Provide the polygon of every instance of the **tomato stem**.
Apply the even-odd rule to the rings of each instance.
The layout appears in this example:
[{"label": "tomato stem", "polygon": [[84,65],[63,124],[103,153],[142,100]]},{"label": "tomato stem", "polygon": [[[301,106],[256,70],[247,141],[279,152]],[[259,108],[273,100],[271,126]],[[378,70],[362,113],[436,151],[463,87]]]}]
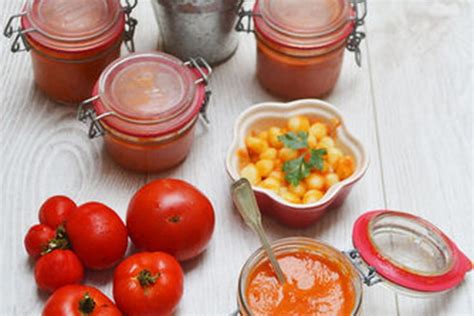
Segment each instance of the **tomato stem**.
[{"label": "tomato stem", "polygon": [[179,217],[181,216],[176,215],[174,216],[173,216],[168,219],[170,222],[175,223],[179,222],[181,218]]},{"label": "tomato stem", "polygon": [[54,239],[50,240],[45,248],[41,254],[42,255],[49,253],[56,249],[69,249],[70,247],[70,243],[67,237],[66,230],[64,226],[65,225],[59,225],[57,229],[56,230],[56,234]]},{"label": "tomato stem", "polygon": [[79,302],[79,308],[80,312],[86,315],[91,314],[93,311],[96,305],[95,301],[93,299],[89,294],[90,293],[85,293],[83,297]]},{"label": "tomato stem", "polygon": [[139,281],[141,286],[144,287],[149,286],[155,283],[158,278],[160,277],[160,273],[157,273],[157,274],[153,276],[149,270],[143,269],[145,270],[140,271],[140,272],[137,277],[138,281]]}]

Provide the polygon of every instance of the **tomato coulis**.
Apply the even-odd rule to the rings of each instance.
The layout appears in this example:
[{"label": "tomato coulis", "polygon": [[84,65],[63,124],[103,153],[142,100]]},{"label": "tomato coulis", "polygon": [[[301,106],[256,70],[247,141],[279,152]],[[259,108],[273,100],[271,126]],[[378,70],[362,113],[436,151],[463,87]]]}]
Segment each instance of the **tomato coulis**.
[{"label": "tomato coulis", "polygon": [[305,251],[298,251],[281,255],[277,257],[285,276],[286,281],[285,285],[280,284],[268,260],[258,266],[250,273],[245,294],[247,303],[253,315],[326,315],[351,315],[354,308],[356,295],[350,275],[343,273],[340,264],[321,255]]}]

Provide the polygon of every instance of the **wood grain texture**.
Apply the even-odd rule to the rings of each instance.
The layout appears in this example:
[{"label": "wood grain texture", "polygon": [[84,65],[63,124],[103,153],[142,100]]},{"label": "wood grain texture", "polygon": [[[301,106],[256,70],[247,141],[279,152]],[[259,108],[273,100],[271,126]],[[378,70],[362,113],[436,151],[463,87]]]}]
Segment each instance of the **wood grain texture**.
[{"label": "wood grain texture", "polygon": [[[370,1],[369,10],[368,39],[363,48],[363,69],[356,68],[352,54],[346,54],[342,74],[335,90],[328,100],[339,108],[345,116],[349,127],[365,144],[371,157],[370,169],[342,207],[329,213],[311,228],[303,230],[288,229],[265,217],[264,224],[271,239],[300,235],[325,241],[341,249],[351,248],[352,223],[363,211],[385,207],[412,211],[429,219],[446,231],[469,256],[473,258],[472,221],[472,156],[472,74],[472,20],[469,1],[407,1]],[[33,265],[27,258],[22,245],[24,232],[37,220],[37,210],[42,201],[52,194],[68,194],[79,203],[94,200],[104,202],[124,217],[129,199],[138,188],[152,179],[171,176],[184,179],[196,185],[212,199],[216,212],[216,231],[209,248],[202,256],[185,264],[185,294],[176,315],[227,315],[236,309],[236,290],[239,271],[246,259],[258,246],[258,239],[243,223],[232,205],[229,193],[230,180],[225,172],[224,159],[231,136],[233,122],[237,115],[252,104],[276,99],[264,91],[255,79],[255,42],[253,36],[242,34],[239,49],[231,60],[215,68],[211,82],[213,95],[209,110],[210,128],[201,126],[192,151],[185,163],[170,171],[156,175],[140,175],[120,169],[103,153],[101,140],[88,140],[85,125],[75,121],[75,108],[58,105],[50,101],[36,89],[32,80],[31,63],[27,54],[11,54],[8,41],[2,38],[0,48],[1,80],[0,98],[2,106],[0,133],[0,163],[1,167],[0,216],[0,315],[38,315],[46,297],[36,290],[32,273]],[[472,275],[460,288],[435,300],[418,300],[402,298],[383,286],[365,288],[363,315],[472,315]],[[138,51],[150,51],[159,46],[158,30],[152,13],[150,0],[141,0],[134,14],[139,20],[136,43]],[[86,282],[98,286],[110,296],[112,271],[88,273]],[[21,0],[1,2],[0,22],[20,9]]]}]

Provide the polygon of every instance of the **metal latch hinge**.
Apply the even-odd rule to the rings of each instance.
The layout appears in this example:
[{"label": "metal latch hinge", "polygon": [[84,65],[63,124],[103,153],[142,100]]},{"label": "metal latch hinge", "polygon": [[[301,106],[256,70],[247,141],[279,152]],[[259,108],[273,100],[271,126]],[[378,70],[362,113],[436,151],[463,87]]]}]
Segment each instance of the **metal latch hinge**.
[{"label": "metal latch hinge", "polygon": [[101,136],[105,135],[105,131],[99,121],[104,116],[97,116],[97,114],[93,108],[92,103],[93,101],[97,100],[100,96],[95,96],[82,102],[81,102],[78,108],[77,117],[78,120],[86,124],[90,122],[89,130],[88,133],[88,137],[91,139]]},{"label": "metal latch hinge", "polygon": [[354,27],[351,33],[348,37],[346,48],[350,51],[355,53],[356,64],[360,67],[362,62],[360,44],[367,35],[358,28],[364,25],[367,14],[367,5],[366,0],[350,0],[353,9],[355,13],[353,19]]},{"label": "metal latch hinge", "polygon": [[129,52],[135,52],[134,36],[136,27],[138,23],[137,19],[131,17],[131,13],[133,9],[137,6],[137,0],[125,0],[126,4],[122,9],[123,9],[125,16],[125,24],[124,39],[124,43],[126,47]]},{"label": "metal latch hinge", "polygon": [[361,258],[359,252],[355,249],[347,251],[342,251],[348,258],[356,269],[360,275],[364,284],[371,286],[376,284],[382,282],[382,280],[373,267],[367,265]]}]

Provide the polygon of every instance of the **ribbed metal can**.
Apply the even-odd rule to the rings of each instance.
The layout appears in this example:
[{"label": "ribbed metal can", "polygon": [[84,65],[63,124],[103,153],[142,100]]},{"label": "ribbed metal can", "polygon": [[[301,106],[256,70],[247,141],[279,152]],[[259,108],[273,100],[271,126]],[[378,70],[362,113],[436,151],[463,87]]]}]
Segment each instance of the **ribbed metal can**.
[{"label": "ribbed metal can", "polygon": [[238,35],[235,29],[238,13],[242,0],[153,0],[153,5],[157,21],[159,25],[164,47],[164,51],[182,59],[199,56],[202,57],[211,64],[218,64],[229,58],[235,51],[238,45]]}]

